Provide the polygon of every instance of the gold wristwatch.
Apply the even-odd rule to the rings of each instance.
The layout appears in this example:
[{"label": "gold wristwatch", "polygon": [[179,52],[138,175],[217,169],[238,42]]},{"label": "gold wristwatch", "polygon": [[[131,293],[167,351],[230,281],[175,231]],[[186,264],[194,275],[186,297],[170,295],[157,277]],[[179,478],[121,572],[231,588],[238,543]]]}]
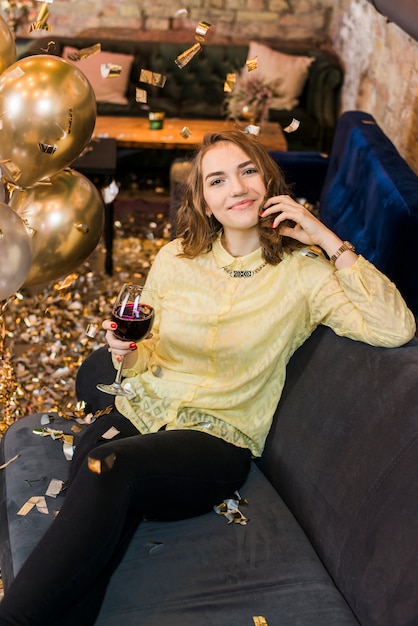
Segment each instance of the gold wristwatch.
[{"label": "gold wristwatch", "polygon": [[347,250],[349,250],[355,252],[355,247],[348,241],[344,241],[340,248],[330,257],[330,262],[334,265],[335,265],[335,261],[338,259],[341,254]]}]

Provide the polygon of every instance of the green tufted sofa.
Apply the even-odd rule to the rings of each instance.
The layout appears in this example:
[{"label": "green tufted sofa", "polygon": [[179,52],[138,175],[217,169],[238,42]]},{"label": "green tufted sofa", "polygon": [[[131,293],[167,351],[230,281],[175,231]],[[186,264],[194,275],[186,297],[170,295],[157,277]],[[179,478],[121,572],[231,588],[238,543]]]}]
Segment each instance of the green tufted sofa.
[{"label": "green tufted sofa", "polygon": [[[148,40],[145,32],[140,34],[142,40],[106,39],[100,40],[102,52],[120,53],[133,56],[125,94],[127,102],[123,104],[111,102],[98,101],[98,115],[144,116],[148,113],[136,100],[136,87],[145,87],[148,93],[147,104],[154,110],[163,110],[167,117],[219,119],[226,115],[223,109],[225,77],[227,73],[239,71],[245,64],[249,48],[248,44],[209,43],[182,69],[178,68],[175,62],[176,57],[194,44],[193,35],[188,43]],[[337,58],[329,51],[308,47],[289,50],[289,43],[282,47],[269,45],[288,54],[314,57],[315,61],[310,65],[307,79],[298,106],[291,110],[270,110],[270,119],[285,127],[295,118],[300,121],[300,128],[295,132],[287,135],[289,150],[314,150],[329,151],[339,111],[339,96],[343,78],[343,70]],[[22,50],[20,56],[49,53],[61,56],[66,46],[82,49],[98,43],[98,39],[91,37],[49,37],[33,39]],[[155,86],[138,84],[141,68],[166,76],[166,83],[163,89]]]}]

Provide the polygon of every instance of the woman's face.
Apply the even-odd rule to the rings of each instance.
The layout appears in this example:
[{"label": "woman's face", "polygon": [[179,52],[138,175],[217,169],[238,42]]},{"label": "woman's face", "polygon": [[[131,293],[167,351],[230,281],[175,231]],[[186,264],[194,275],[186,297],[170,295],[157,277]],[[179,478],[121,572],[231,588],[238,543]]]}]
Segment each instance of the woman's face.
[{"label": "woman's face", "polygon": [[224,141],[216,144],[206,152],[202,159],[201,170],[202,168],[203,192],[206,205],[206,213],[214,216],[223,226],[225,234],[228,230],[246,230],[257,229],[259,215],[266,191],[263,175],[257,170],[256,166],[240,147],[229,141]]}]

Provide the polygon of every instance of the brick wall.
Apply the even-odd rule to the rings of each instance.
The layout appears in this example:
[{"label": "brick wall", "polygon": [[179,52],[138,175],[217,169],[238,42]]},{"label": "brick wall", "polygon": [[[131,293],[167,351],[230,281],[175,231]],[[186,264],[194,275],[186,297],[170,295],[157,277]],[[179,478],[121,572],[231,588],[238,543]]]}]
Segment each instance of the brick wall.
[{"label": "brick wall", "polygon": [[413,170],[418,174],[418,43],[393,23],[389,23],[365,0],[342,0],[339,7],[334,14],[334,19],[330,26],[330,33],[335,48],[343,60],[345,68],[345,77],[342,98],[342,110],[363,110],[372,114]]},{"label": "brick wall", "polygon": [[[169,28],[192,27],[201,20],[211,22],[219,36],[238,37],[256,37],[260,39],[270,39],[278,36],[282,39],[324,38],[329,20],[332,1],[304,0],[187,0],[184,5],[180,0],[125,0],[121,2],[113,0],[55,0],[50,9],[51,17],[50,22],[57,34],[72,34],[89,29],[105,29],[131,31],[135,37],[140,29],[165,31]],[[173,20],[174,13],[183,7],[187,7],[187,18],[180,20]]]},{"label": "brick wall", "polygon": [[[191,42],[196,24],[202,20],[214,24],[207,37],[231,40],[254,38],[260,40],[280,39],[282,43],[306,40],[318,45],[330,41],[344,63],[346,72],[341,104],[342,110],[361,109],[372,114],[409,164],[418,174],[418,152],[416,148],[418,137],[418,44],[394,24],[388,22],[365,0],[189,0],[183,5],[180,0],[141,0],[137,1],[99,0],[55,0],[50,6],[52,33],[67,35],[83,33],[106,37],[140,38],[144,36],[144,30],[153,31],[155,36],[165,37],[170,28],[170,37]],[[175,12],[187,6],[187,18],[173,19]]]}]

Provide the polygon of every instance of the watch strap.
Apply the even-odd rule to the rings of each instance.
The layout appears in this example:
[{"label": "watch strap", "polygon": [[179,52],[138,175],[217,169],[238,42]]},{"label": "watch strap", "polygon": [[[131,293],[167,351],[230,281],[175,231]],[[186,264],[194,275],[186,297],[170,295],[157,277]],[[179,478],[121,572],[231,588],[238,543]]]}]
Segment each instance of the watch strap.
[{"label": "watch strap", "polygon": [[344,241],[342,245],[338,249],[330,258],[330,262],[334,265],[336,260],[342,255],[341,254],[347,250],[353,251],[354,252],[355,251],[355,247],[348,241]]}]

